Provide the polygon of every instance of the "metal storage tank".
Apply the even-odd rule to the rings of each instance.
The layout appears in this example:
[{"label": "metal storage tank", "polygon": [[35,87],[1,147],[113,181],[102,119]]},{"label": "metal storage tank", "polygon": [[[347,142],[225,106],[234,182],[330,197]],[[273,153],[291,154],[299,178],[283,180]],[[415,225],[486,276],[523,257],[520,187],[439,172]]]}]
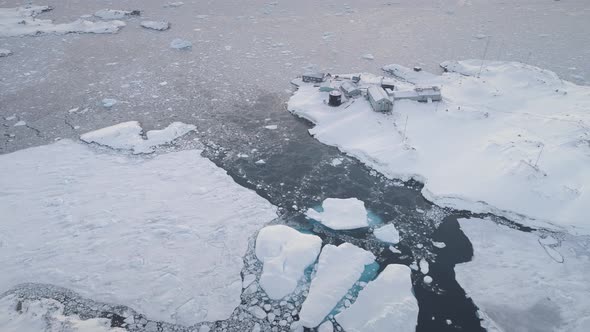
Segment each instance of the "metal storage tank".
[{"label": "metal storage tank", "polygon": [[327,103],[331,106],[335,106],[336,107],[341,105],[342,101],[342,94],[341,92],[337,90],[334,90],[329,93],[329,103]]}]

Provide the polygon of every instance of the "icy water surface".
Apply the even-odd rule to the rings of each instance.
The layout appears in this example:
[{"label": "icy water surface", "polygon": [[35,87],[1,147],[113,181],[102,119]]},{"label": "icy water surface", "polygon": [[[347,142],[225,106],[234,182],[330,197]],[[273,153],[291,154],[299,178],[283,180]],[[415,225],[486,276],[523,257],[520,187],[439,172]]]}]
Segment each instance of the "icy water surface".
[{"label": "icy water surface", "polygon": [[[0,47],[10,49],[15,54],[0,60],[0,154],[47,143],[59,138],[77,138],[81,133],[128,120],[140,120],[146,130],[165,127],[174,120],[197,125],[199,141],[181,140],[177,149],[205,146],[204,154],[244,186],[251,188],[282,209],[278,221],[321,235],[325,243],[351,242],[376,254],[380,269],[393,262],[413,266],[422,258],[429,260],[433,284],[424,284],[422,273],[414,269],[412,277],[420,308],[418,331],[482,331],[474,305],[454,279],[453,265],[471,259],[472,245],[459,228],[456,218],[469,216],[469,212],[445,210],[431,204],[420,195],[421,184],[390,181],[331,147],[321,144],[307,134],[310,124],[287,113],[284,104],[290,94],[289,80],[311,65],[332,72],[378,71],[385,64],[420,65],[435,72],[439,62],[451,59],[480,58],[521,61],[556,71],[563,78],[586,84],[590,76],[590,36],[584,28],[590,19],[590,5],[585,1],[434,1],[403,1],[353,0],[343,4],[338,1],[185,1],[185,6],[164,9],[162,1],[48,1],[36,3],[53,5],[56,9],[41,16],[64,23],[103,8],[142,10],[142,19],[169,20],[173,28],[162,33],[139,28],[139,19],[130,19],[122,32],[112,35],[76,35],[11,38],[0,38]],[[363,231],[335,232],[305,219],[302,212],[329,197],[358,197],[385,223],[394,223],[403,236],[398,255]],[[32,297],[47,295],[68,303],[67,312],[89,317],[111,317],[117,327],[128,308],[97,304],[62,289],[37,286],[20,290]],[[215,323],[220,328],[239,330],[252,328],[253,323],[239,321],[240,308],[228,321]],[[175,38],[184,38],[194,43],[191,51],[171,50],[168,45]],[[258,269],[250,251],[245,257],[246,269]],[[101,99],[112,98],[119,102],[109,110],[101,106]],[[180,330],[185,328],[151,321],[148,326]],[[0,0],[0,8],[21,5],[20,1]],[[243,294],[244,305],[261,294]],[[435,248],[431,241],[445,241],[446,248]],[[148,324],[148,319],[135,312],[137,321]],[[365,60],[364,54],[372,54],[375,60]],[[13,126],[17,121],[25,121],[25,126]],[[276,124],[277,130],[264,128]],[[343,162],[334,166],[336,157]]]}]

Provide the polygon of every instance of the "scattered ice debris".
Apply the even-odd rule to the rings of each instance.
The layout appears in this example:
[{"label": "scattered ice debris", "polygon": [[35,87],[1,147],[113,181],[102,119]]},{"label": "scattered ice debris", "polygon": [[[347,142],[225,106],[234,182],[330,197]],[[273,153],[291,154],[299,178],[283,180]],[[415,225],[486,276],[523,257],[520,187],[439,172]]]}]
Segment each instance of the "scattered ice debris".
[{"label": "scattered ice debris", "polygon": [[389,250],[393,253],[397,254],[401,254],[401,251],[395,247],[393,246],[389,246]]},{"label": "scattered ice debris", "polygon": [[0,47],[0,58],[2,57],[6,57],[11,55],[13,54],[11,50],[5,49],[1,49]]},{"label": "scattered ice debris", "polygon": [[17,122],[12,126],[17,127],[21,126],[25,126],[28,124],[25,121],[21,120]]},{"label": "scattered ice debris", "polygon": [[[423,85],[442,85],[443,100],[436,103],[422,103],[406,100],[396,101],[395,112],[389,115],[373,112],[368,101],[359,98],[343,112],[336,112],[324,102],[325,97],[316,87],[301,85],[287,104],[290,111],[315,123],[309,131],[319,141],[338,147],[341,151],[354,157],[388,177],[403,180],[415,179],[425,183],[421,193],[431,201],[442,206],[479,212],[488,212],[511,218],[527,225],[556,229],[561,226],[568,227],[574,234],[590,234],[590,227],[587,221],[587,203],[590,199],[590,178],[586,169],[590,162],[590,148],[587,129],[590,125],[590,87],[577,85],[560,79],[555,73],[519,63],[486,61],[483,67],[481,59],[441,63],[446,72],[439,76],[395,65],[383,68],[400,78],[398,85],[415,87],[410,81]],[[364,73],[360,84],[375,84],[380,78]],[[451,160],[445,157],[451,152],[457,155]]]},{"label": "scattered ice debris", "polygon": [[263,262],[263,270],[260,280],[260,285],[271,299],[280,299],[293,292],[299,281],[303,276],[304,270],[315,262],[320,252],[321,248],[322,240],[317,236],[309,234],[303,234],[292,228],[284,225],[272,225],[264,228],[260,231],[256,240],[256,255],[259,260]]},{"label": "scattered ice debris", "polygon": [[276,125],[268,125],[264,127],[267,129],[271,130],[275,130],[279,127]]},{"label": "scattered ice debris", "polygon": [[182,123],[183,122],[174,122],[167,127],[161,130],[151,130],[146,133],[146,140],[140,135],[144,132],[138,121],[129,121],[83,134],[80,139],[87,143],[95,143],[115,149],[128,150],[132,151],[134,154],[151,153],[155,151],[155,147],[170,143],[182,136],[195,130],[195,126]]},{"label": "scattered ice debris", "polygon": [[477,39],[483,39],[489,37],[485,34],[483,34],[479,33],[481,34],[476,34],[474,37]]},{"label": "scattered ice debris", "polygon": [[396,228],[395,225],[391,224],[387,224],[387,225],[377,228],[373,232],[376,238],[384,242],[393,243],[391,244],[396,244],[400,241],[400,237],[399,233]]},{"label": "scattered ice debris", "polygon": [[336,305],[346,294],[362,274],[366,266],[375,262],[375,256],[370,252],[355,246],[349,243],[344,243],[339,246],[329,245],[325,245],[322,250],[318,262],[316,276],[312,279],[308,295],[302,306],[300,313],[300,321],[304,327],[311,328],[315,328],[320,324]]},{"label": "scattered ice debris", "polygon": [[179,7],[185,4],[183,3],[185,2],[170,2],[164,5],[165,8],[175,7]]},{"label": "scattered ice debris", "polygon": [[160,31],[164,31],[169,29],[170,27],[170,23],[165,21],[142,21],[139,25],[145,28]]},{"label": "scattered ice debris", "polygon": [[342,164],[343,162],[343,158],[335,158],[329,163],[333,166],[336,167]]},{"label": "scattered ice debris", "polygon": [[124,22],[116,20],[101,22],[95,22],[84,20],[78,20],[68,23],[54,24],[50,19],[37,19],[36,16],[43,12],[50,11],[52,8],[48,6],[43,6],[27,5],[27,6],[12,8],[0,8],[0,37],[33,36],[37,36],[45,34],[89,33],[116,33],[121,28],[125,26]]},{"label": "scattered ice debris", "polygon": [[140,16],[140,11],[138,10],[129,11],[123,10],[103,9],[94,13],[94,16],[98,17],[104,20],[118,20],[127,18],[133,16]]},{"label": "scattered ice debris", "polygon": [[323,201],[322,206],[323,211],[319,212],[311,208],[307,211],[306,216],[319,222],[332,229],[339,230],[346,230],[360,228],[368,226],[368,220],[367,211],[363,202],[355,198],[340,199],[334,198],[328,198]]},{"label": "scattered ice debris", "polygon": [[246,288],[256,280],[256,275],[252,274],[250,274],[244,276],[242,284],[242,288]]},{"label": "scattered ice debris", "polygon": [[265,160],[261,159],[257,161],[254,163],[260,165],[266,164]]},{"label": "scattered ice debris", "polygon": [[104,98],[106,99],[102,99],[101,103],[103,107],[108,108],[110,108],[117,104],[118,102],[117,100],[109,98]]},{"label": "scattered ice debris", "polygon": [[412,291],[411,270],[404,265],[390,264],[384,269],[374,281],[370,282],[360,293],[355,303],[349,308],[335,316],[336,321],[342,326],[345,331],[369,331],[373,332],[400,331],[415,331],[418,315],[418,305]]},{"label": "scattered ice debris", "polygon": [[98,151],[86,145],[68,140],[62,140],[52,144],[0,155],[0,173],[12,175],[0,177],[2,230],[0,289],[5,290],[25,281],[60,285],[97,301],[125,305],[141,312],[151,319],[186,325],[228,318],[241,301],[243,259],[251,236],[266,223],[276,218],[276,208],[255,193],[235,183],[225,171],[200,155],[200,150],[187,150],[157,155],[152,158],[134,157],[110,151]]},{"label": "scattered ice debris", "polygon": [[442,248],[441,249],[446,247],[446,244],[443,242],[432,241],[433,245],[438,248]]},{"label": "scattered ice debris", "polygon": [[170,43],[170,47],[174,49],[187,50],[192,48],[192,43],[189,41],[178,38],[176,38]]},{"label": "scattered ice debris", "polygon": [[564,256],[564,260],[560,262],[554,260],[539,243],[539,234],[520,231],[487,220],[477,219],[459,219],[461,229],[469,239],[473,246],[473,261],[455,265],[456,279],[483,314],[484,319],[489,320],[488,324],[498,326],[498,331],[587,331],[590,323],[590,301],[587,296],[590,292],[590,285],[587,280],[590,273],[589,255],[587,244],[580,242],[580,237],[571,236],[560,243],[560,251]]},{"label": "scattered ice debris", "polygon": [[433,280],[431,276],[425,275],[427,276],[424,276],[423,280],[425,284],[431,284]]},{"label": "scattered ice debris", "polygon": [[257,306],[253,306],[248,309],[256,318],[261,319],[265,319],[267,315],[267,313],[261,307]]},{"label": "scattered ice debris", "polygon": [[419,262],[420,271],[424,274],[428,274],[429,272],[429,264],[423,257]]},{"label": "scattered ice debris", "polygon": [[111,319],[107,318],[103,318],[83,319],[76,315],[65,315],[63,305],[57,301],[51,299],[23,300],[14,295],[8,295],[0,299],[0,330],[8,332],[13,331],[53,331],[76,332],[126,332],[124,328],[111,327]]},{"label": "scattered ice debris", "polygon": [[362,54],[362,59],[369,60],[374,60],[375,58],[373,54],[364,54],[363,56]]},{"label": "scattered ice debris", "polygon": [[12,121],[18,118],[17,117],[16,115],[15,115],[11,115],[13,116],[8,116],[3,118],[7,121]]}]

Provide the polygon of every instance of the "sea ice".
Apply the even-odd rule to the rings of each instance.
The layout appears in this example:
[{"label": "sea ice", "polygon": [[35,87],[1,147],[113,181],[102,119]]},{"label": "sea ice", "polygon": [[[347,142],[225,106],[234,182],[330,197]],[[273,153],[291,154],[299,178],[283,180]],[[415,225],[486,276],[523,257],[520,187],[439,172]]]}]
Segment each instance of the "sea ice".
[{"label": "sea ice", "polygon": [[129,306],[151,319],[187,325],[199,322],[226,319],[241,302],[243,255],[248,247],[249,237],[276,216],[276,208],[253,192],[236,184],[226,172],[201,155],[199,150],[188,150],[157,155],[151,158],[123,154],[108,150],[98,150],[86,144],[63,140],[50,145],[31,148],[0,156],[0,174],[11,174],[0,178],[0,214],[2,218],[0,233],[2,272],[0,276],[0,293],[24,282],[53,284],[74,290],[84,297],[104,302]]},{"label": "sea ice", "polygon": [[101,101],[102,106],[106,108],[110,108],[117,104],[118,101],[114,99],[108,98],[106,98]]},{"label": "sea ice", "polygon": [[387,225],[376,228],[373,233],[377,239],[382,240],[380,241],[396,244],[400,241],[400,237],[399,233],[393,224],[387,224]]},{"label": "sea ice", "polygon": [[192,48],[192,43],[189,41],[178,38],[176,38],[170,43],[170,47],[174,49],[178,49],[187,50]]},{"label": "sea ice", "polygon": [[[169,29],[170,27],[170,23],[165,21],[142,21],[140,24],[142,27],[159,31],[164,31]],[[165,85],[167,84],[162,84]]]},{"label": "sea ice", "polygon": [[138,121],[129,121],[94,131],[81,135],[80,139],[85,142],[97,144],[110,147],[114,149],[129,150],[135,154],[148,153],[154,152],[157,146],[168,144],[181,137],[197,129],[194,125],[185,124],[181,122],[174,122],[164,129],[147,131],[145,140],[141,135],[143,130]]},{"label": "sea ice", "polygon": [[276,125],[268,125],[264,127],[267,129],[271,130],[275,130],[279,127]]},{"label": "sea ice", "polygon": [[283,225],[272,225],[264,228],[260,231],[256,240],[256,255],[259,260],[263,262],[263,270],[260,280],[260,285],[271,299],[280,299],[293,292],[299,281],[303,276],[304,270],[315,262],[321,249],[322,240],[317,236],[309,234],[304,234],[290,227]]},{"label": "sea ice", "polygon": [[118,20],[114,20],[102,22],[95,22],[84,20],[78,20],[68,23],[54,24],[50,19],[37,19],[36,16],[43,12],[49,11],[53,8],[46,6],[25,5],[27,6],[12,8],[0,8],[0,37],[31,36],[37,36],[45,34],[89,33],[115,33],[125,26],[124,22]]},{"label": "sea ice", "polygon": [[348,332],[415,331],[418,313],[418,305],[412,291],[411,271],[406,265],[390,264],[384,269],[374,281],[370,282],[359,294],[358,298],[352,306],[335,316],[336,321]]},{"label": "sea ice", "polygon": [[[287,104],[290,111],[315,123],[310,133],[321,142],[335,146],[388,177],[405,180],[413,178],[424,183],[423,195],[440,205],[480,212],[492,212],[530,225],[563,229],[575,234],[590,234],[590,225],[587,220],[587,203],[590,199],[590,174],[586,166],[590,164],[590,134],[587,129],[590,125],[590,87],[577,85],[563,80],[552,72],[519,63],[501,62],[468,60],[441,64],[448,71],[440,76],[395,65],[383,68],[400,78],[397,85],[399,89],[414,89],[414,84],[442,86],[443,101],[439,102],[421,103],[409,100],[396,100],[392,114],[383,114],[373,111],[368,101],[359,97],[350,105],[337,111],[323,102],[328,96],[311,85],[301,85]],[[374,84],[380,78],[363,73],[360,85]]]},{"label": "sea ice", "polygon": [[368,226],[368,217],[364,202],[354,198],[341,199],[333,198],[328,198],[323,201],[322,206],[323,211],[319,212],[313,209],[308,209],[306,216],[317,221],[330,228],[337,230],[346,230],[360,228]]},{"label": "sea ice", "polygon": [[141,12],[137,10],[133,11],[118,10],[108,9],[103,9],[94,13],[94,16],[98,17],[104,20],[118,20],[127,18],[131,16],[139,16]]},{"label": "sea ice", "polygon": [[[60,303],[54,300],[49,299],[29,300],[20,300],[14,295],[8,295],[0,299],[0,331],[11,332],[59,331],[68,332],[125,332],[126,330],[122,328],[111,327],[111,320],[107,318],[96,318],[84,320],[75,315],[67,316],[64,315],[64,306]],[[20,310],[15,309],[19,306]]]},{"label": "sea ice", "polygon": [[484,324],[493,327],[493,331],[572,331],[581,332],[590,330],[590,301],[587,296],[590,292],[588,277],[590,273],[590,254],[583,238],[576,236],[566,236],[556,248],[563,257],[563,261],[556,261],[553,256],[546,252],[538,234],[520,231],[483,219],[459,219],[462,230],[473,245],[474,255],[472,261],[456,265],[455,269],[457,281],[480,309],[485,320]]},{"label": "sea ice", "polygon": [[331,321],[327,321],[323,323],[318,327],[317,332],[333,332],[334,330],[334,329],[333,325]]},{"label": "sea ice", "polygon": [[11,50],[5,49],[1,49],[0,47],[0,57],[5,57],[9,56],[13,54]]},{"label": "sea ice", "polygon": [[17,127],[21,126],[25,126],[28,124],[25,121],[21,120],[17,122],[12,126]]},{"label": "sea ice", "polygon": [[317,327],[334,308],[337,304],[346,294],[361,276],[366,266],[375,262],[375,256],[370,252],[348,243],[344,243],[338,246],[330,245],[323,246],[318,262],[316,275],[311,282],[309,293],[301,308],[299,315],[301,324],[305,327],[312,328]]}]

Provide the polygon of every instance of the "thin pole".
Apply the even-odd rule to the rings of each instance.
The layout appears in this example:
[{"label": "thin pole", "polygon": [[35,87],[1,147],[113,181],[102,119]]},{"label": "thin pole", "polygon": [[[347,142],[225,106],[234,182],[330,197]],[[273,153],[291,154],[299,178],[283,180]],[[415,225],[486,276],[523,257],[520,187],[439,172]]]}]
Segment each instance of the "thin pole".
[{"label": "thin pole", "polygon": [[483,68],[485,59],[487,54],[488,49],[491,37],[492,36],[488,36],[487,40],[486,45],[483,56],[482,61],[479,72],[477,76],[477,78],[480,78],[480,75]]},{"label": "thin pole", "polygon": [[406,115],[406,119],[404,128],[403,137],[403,142],[407,141],[406,140],[406,132],[408,120],[408,115]]},{"label": "thin pole", "polygon": [[537,167],[537,165],[542,153],[544,148],[544,143],[541,147],[541,149],[539,153],[535,163],[534,166],[536,169]]}]

